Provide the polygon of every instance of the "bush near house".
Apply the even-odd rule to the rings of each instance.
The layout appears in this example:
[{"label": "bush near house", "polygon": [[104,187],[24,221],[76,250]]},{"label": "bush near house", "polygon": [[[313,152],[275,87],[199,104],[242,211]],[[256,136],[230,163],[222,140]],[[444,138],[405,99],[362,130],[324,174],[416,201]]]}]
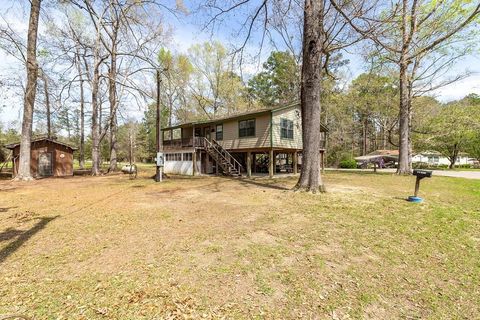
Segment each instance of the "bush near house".
[{"label": "bush near house", "polygon": [[340,168],[349,169],[353,169],[357,168],[357,161],[352,158],[348,159],[345,159],[340,161],[339,166]]}]

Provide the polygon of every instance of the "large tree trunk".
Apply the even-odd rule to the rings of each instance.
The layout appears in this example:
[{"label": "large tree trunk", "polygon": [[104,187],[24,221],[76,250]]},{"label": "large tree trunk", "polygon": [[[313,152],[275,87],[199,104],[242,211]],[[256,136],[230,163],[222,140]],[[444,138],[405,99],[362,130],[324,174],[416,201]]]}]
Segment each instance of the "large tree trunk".
[{"label": "large tree trunk", "polygon": [[302,132],[303,144],[302,171],[296,189],[303,189],[315,193],[318,191],[325,192],[325,187],[321,178],[320,163],[320,143],[321,139],[320,130],[320,121],[321,107],[320,102],[321,84],[323,43],[324,38],[323,29],[323,18],[324,12],[323,1],[309,0],[305,0],[304,13],[303,56],[301,83]]},{"label": "large tree trunk", "polygon": [[27,59],[26,63],[27,75],[27,83],[24,98],[24,105],[21,138],[20,153],[18,173],[15,179],[22,180],[32,180],[32,177],[30,169],[31,151],[31,140],[33,120],[33,115],[36,91],[37,87],[38,67],[36,57],[38,26],[41,0],[31,0],[31,7],[28,31],[27,48]]},{"label": "large tree trunk", "polygon": [[408,85],[407,72],[408,64],[405,60],[400,63],[400,102],[399,125],[399,161],[398,165],[397,174],[407,175],[411,173],[411,161],[409,161],[410,157],[410,140],[409,135],[410,127],[409,104],[409,96]]},{"label": "large tree trunk", "polygon": [[410,145],[410,111],[410,94],[408,76],[408,69],[410,62],[406,58],[409,51],[409,47],[408,20],[408,0],[402,0],[402,26],[401,30],[402,34],[402,49],[399,64],[400,103],[399,122],[399,159],[397,171],[397,174],[406,175],[411,174]]}]

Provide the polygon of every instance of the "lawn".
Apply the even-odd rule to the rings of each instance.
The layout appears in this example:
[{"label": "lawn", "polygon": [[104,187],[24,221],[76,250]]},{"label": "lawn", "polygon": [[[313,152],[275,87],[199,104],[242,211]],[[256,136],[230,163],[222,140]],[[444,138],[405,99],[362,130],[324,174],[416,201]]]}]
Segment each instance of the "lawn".
[{"label": "lawn", "polygon": [[422,204],[412,204],[403,200],[413,192],[414,178],[370,173],[327,172],[325,176],[328,193],[321,196],[288,191],[295,183],[295,178],[241,180],[218,177],[172,178],[161,184],[149,180],[154,170],[144,168],[138,178],[132,181],[125,175],[38,180],[32,183],[0,182],[0,314],[21,313],[40,319],[122,319],[245,318],[272,319],[313,318],[342,319],[353,318],[390,319],[395,318],[480,319],[480,181],[438,177],[422,180],[421,195],[427,200]]}]

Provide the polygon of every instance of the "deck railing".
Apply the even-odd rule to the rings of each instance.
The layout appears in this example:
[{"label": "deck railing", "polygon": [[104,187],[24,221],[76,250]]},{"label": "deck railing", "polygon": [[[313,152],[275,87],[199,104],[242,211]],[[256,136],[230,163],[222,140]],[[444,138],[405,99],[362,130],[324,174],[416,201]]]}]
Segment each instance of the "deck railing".
[{"label": "deck railing", "polygon": [[166,149],[176,149],[187,148],[200,147],[204,147],[204,138],[202,137],[188,137],[190,138],[185,138],[168,140],[164,140],[163,143],[163,148]]},{"label": "deck railing", "polygon": [[[191,148],[195,147],[200,148],[205,148],[206,146],[206,138],[202,137],[188,137],[190,138],[186,138],[167,140],[163,141],[163,148],[168,150],[185,148]],[[326,147],[326,141],[321,139],[320,144],[320,149],[325,149]]]}]

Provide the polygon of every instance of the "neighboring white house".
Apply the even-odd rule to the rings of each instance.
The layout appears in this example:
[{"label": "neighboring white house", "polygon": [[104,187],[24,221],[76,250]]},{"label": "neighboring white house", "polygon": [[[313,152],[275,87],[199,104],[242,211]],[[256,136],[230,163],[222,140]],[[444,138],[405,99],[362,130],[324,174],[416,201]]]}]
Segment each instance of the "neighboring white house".
[{"label": "neighboring white house", "polygon": [[[412,159],[412,163],[425,163],[429,165],[435,166],[442,165],[450,165],[450,162],[448,158],[438,152],[434,151],[426,151],[414,155]],[[457,158],[455,165],[463,165],[472,164],[471,160],[468,155],[464,153],[460,153]]]}]

